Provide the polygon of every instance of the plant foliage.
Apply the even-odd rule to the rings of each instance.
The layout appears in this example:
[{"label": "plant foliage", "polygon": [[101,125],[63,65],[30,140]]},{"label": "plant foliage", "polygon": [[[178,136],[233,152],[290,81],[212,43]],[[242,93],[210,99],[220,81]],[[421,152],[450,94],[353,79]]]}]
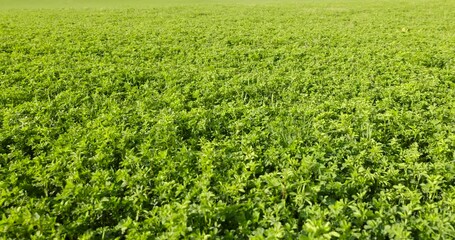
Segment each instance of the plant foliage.
[{"label": "plant foliage", "polygon": [[366,3],[321,1],[304,3],[268,5],[222,5],[142,9],[16,10],[0,11],[0,238],[23,239],[114,239],[247,239],[455,239],[455,10],[455,3],[450,1],[412,1]]}]

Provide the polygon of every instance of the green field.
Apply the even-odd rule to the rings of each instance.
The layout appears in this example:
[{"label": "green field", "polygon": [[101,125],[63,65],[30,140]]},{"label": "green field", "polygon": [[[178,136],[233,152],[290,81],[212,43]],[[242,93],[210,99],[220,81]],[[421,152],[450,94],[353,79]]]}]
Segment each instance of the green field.
[{"label": "green field", "polygon": [[347,1],[202,0],[140,1],[26,1],[0,0],[0,239],[416,239],[454,239],[455,232],[455,1]]},{"label": "green field", "polygon": [[[130,1],[122,0],[0,0],[0,9],[66,9],[89,9],[93,10],[108,9],[125,9],[129,8],[140,9],[154,8],[171,7],[192,7],[199,6],[228,5],[244,6],[247,5],[268,5],[272,4],[276,5],[285,3],[286,4],[294,3],[295,4],[302,3],[302,0],[128,0]],[[322,2],[333,3],[333,0],[306,0],[305,3],[316,3],[320,4]]]}]

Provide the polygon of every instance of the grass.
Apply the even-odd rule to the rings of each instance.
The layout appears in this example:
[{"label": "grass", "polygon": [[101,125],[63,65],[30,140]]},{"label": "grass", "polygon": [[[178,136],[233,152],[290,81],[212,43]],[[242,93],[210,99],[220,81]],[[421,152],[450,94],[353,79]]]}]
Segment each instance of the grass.
[{"label": "grass", "polygon": [[[270,0],[248,0],[244,1],[234,0],[193,0],[189,1],[183,0],[137,0],[128,1],[116,0],[111,1],[103,0],[47,0],[36,1],[28,0],[1,0],[0,9],[76,9],[122,9],[129,8],[142,9],[159,7],[182,6],[189,6],[204,5],[208,6],[213,5],[265,5],[272,4],[293,3],[297,3],[300,1],[284,0],[286,1]],[[316,2],[314,1],[306,1],[309,2]]]},{"label": "grass", "polygon": [[455,127],[455,24],[454,3],[450,1],[327,1],[274,2],[141,2],[124,4],[120,2],[16,2],[1,4],[0,27],[0,238],[163,239],[195,238],[262,239],[266,238],[291,239],[411,239],[453,238],[455,219]]}]

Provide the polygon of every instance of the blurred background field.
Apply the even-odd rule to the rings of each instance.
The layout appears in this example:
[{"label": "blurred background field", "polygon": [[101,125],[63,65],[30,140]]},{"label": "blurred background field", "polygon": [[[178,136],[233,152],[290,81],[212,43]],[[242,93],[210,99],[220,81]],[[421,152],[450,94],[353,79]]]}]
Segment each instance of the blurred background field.
[{"label": "blurred background field", "polygon": [[410,1],[393,1],[389,0],[377,1],[366,1],[352,0],[348,1],[330,0],[133,0],[129,1],[121,0],[45,0],[36,1],[32,0],[0,0],[0,9],[60,9],[65,8],[82,9],[87,8],[96,9],[117,8],[115,9],[130,8],[145,8],[168,7],[172,6],[219,5],[276,5],[289,4],[321,7],[322,6],[348,6],[353,7],[378,6],[383,7],[389,4],[390,6],[416,4],[421,4],[425,2],[424,0]]},{"label": "blurred background field", "polygon": [[39,1],[29,0],[0,0],[0,9],[38,9],[42,8],[46,9],[65,8],[145,8],[165,6],[175,6],[198,5],[223,4],[242,4],[246,5],[265,4],[274,4],[286,2],[288,3],[299,2],[297,1],[287,0],[283,1],[275,0],[249,0],[245,1],[239,0],[166,0],[131,0],[133,1],[115,0],[112,1],[104,0],[43,0]]}]

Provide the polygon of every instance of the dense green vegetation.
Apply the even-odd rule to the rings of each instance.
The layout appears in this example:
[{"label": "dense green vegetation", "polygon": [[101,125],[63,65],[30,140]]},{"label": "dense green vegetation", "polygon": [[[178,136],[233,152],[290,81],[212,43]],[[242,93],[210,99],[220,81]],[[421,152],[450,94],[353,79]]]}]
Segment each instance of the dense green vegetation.
[{"label": "dense green vegetation", "polygon": [[181,239],[249,238],[320,239],[438,239],[455,237],[455,1],[349,2],[344,0],[278,4],[210,4],[129,9],[80,9],[2,10],[0,16],[0,238],[23,239],[78,238]]}]

